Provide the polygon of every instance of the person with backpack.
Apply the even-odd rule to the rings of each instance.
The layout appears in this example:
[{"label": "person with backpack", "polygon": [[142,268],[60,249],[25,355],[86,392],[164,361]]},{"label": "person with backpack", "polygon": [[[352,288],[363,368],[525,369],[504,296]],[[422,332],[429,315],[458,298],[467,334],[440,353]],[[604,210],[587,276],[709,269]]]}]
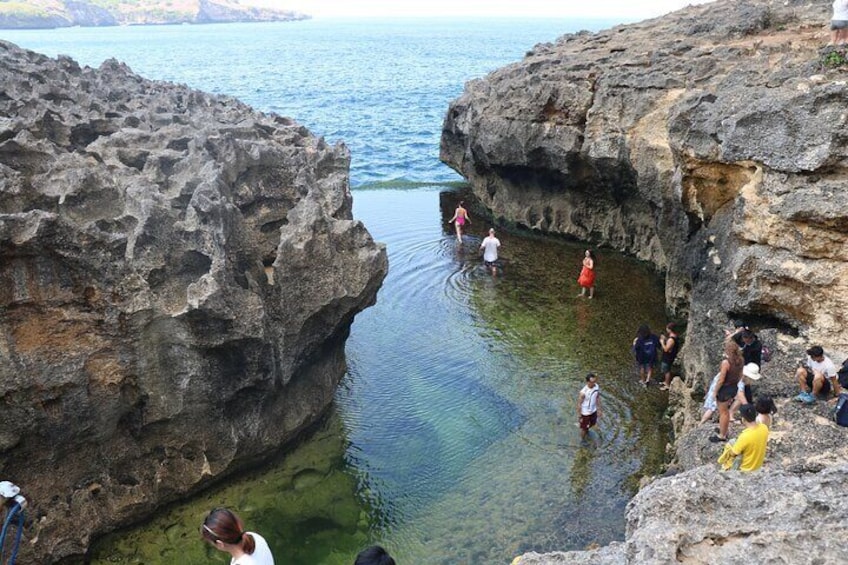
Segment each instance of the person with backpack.
[{"label": "person with backpack", "polygon": [[632,349],[638,365],[640,374],[640,382],[645,388],[649,385],[651,381],[653,369],[657,359],[657,353],[660,348],[660,340],[655,334],[651,333],[649,326],[643,323],[637,330],[637,335],[633,342]]}]

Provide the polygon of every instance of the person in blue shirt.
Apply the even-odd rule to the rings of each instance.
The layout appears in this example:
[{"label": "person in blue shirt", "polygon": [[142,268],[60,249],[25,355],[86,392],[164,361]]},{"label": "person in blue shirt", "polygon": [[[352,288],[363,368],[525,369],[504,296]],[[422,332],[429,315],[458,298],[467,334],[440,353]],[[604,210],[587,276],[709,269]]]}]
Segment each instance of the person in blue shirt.
[{"label": "person in blue shirt", "polygon": [[658,337],[651,332],[648,324],[642,324],[637,331],[637,337],[634,339],[632,349],[638,365],[640,373],[640,382],[645,388],[650,384],[654,366],[657,360],[657,353],[660,348],[660,342]]}]

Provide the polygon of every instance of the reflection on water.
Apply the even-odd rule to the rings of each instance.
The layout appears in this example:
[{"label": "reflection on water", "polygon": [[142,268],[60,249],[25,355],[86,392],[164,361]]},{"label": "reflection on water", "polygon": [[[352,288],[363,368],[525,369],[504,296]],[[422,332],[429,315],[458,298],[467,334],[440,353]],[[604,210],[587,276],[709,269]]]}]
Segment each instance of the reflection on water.
[{"label": "reflection on water", "polygon": [[[349,372],[338,392],[335,411],[319,432],[270,470],[178,508],[139,533],[121,534],[99,550],[100,563],[173,563],[174,551],[198,556],[181,564],[209,561],[196,535],[197,524],[210,507],[228,503],[247,515],[249,525],[269,537],[279,564],[349,564],[360,547],[379,541],[403,564],[505,563],[521,552],[573,549],[624,538],[624,509],[639,476],[659,470],[668,433],[661,419],[666,399],[657,389],[643,390],[637,383],[628,346],[642,321],[659,328],[665,323],[661,282],[642,264],[603,249],[598,252],[596,299],[577,298],[577,277],[584,248],[576,244],[498,229],[502,268],[494,278],[483,266],[478,247],[489,226],[481,212],[471,209],[472,224],[460,246],[448,220],[461,194],[418,186],[407,190],[360,190],[355,193],[355,216],[365,223],[375,238],[387,243],[391,269],[375,305],[357,317],[347,347]],[[576,398],[588,370],[599,374],[604,415],[586,443],[580,444]]]}]

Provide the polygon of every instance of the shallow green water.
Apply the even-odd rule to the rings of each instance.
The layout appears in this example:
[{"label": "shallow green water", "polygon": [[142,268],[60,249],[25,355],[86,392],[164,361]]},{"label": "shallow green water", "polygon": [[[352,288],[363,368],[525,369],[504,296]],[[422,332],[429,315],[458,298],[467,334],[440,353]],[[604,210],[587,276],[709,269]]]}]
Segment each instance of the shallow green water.
[{"label": "shallow green water", "polygon": [[[637,383],[629,346],[640,322],[658,328],[665,324],[661,281],[643,264],[605,250],[599,251],[596,299],[577,298],[576,280],[584,247],[563,241],[500,231],[502,270],[495,279],[482,267],[478,247],[488,225],[472,210],[471,232],[460,246],[445,221],[452,213],[458,193],[430,186],[404,190],[361,190],[355,192],[355,217],[364,221],[376,239],[387,243],[391,269],[374,307],[357,316],[347,348],[349,372],[337,394],[334,410],[316,433],[278,463],[170,511],[138,530],[120,533],[98,547],[93,563],[205,563],[226,561],[199,541],[198,526],[210,507],[231,505],[271,543],[278,564],[351,564],[357,551],[372,542],[383,543],[402,564],[506,563],[521,552],[573,549],[624,538],[624,508],[640,475],[659,470],[669,432],[661,419],[666,397],[656,389],[643,390]],[[576,423],[576,397],[588,370],[599,373],[605,415],[589,443],[581,444]]]}]

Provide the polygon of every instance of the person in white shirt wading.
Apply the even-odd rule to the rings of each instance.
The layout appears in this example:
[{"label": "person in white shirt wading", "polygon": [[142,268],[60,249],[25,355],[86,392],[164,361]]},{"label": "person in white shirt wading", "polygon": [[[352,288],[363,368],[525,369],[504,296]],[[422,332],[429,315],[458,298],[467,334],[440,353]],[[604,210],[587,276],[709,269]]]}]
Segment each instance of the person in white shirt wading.
[{"label": "person in white shirt wading", "polygon": [[586,377],[586,385],[580,390],[577,408],[579,419],[579,425],[581,432],[581,438],[585,439],[589,429],[597,424],[597,420],[601,415],[601,405],[599,395],[599,386],[597,382],[596,374],[590,373]]},{"label": "person in white shirt wading", "polygon": [[484,262],[487,268],[491,269],[492,275],[496,275],[497,271],[498,248],[500,247],[501,243],[495,236],[495,232],[494,228],[489,228],[489,234],[482,242],[480,248],[483,252],[483,256]]}]

